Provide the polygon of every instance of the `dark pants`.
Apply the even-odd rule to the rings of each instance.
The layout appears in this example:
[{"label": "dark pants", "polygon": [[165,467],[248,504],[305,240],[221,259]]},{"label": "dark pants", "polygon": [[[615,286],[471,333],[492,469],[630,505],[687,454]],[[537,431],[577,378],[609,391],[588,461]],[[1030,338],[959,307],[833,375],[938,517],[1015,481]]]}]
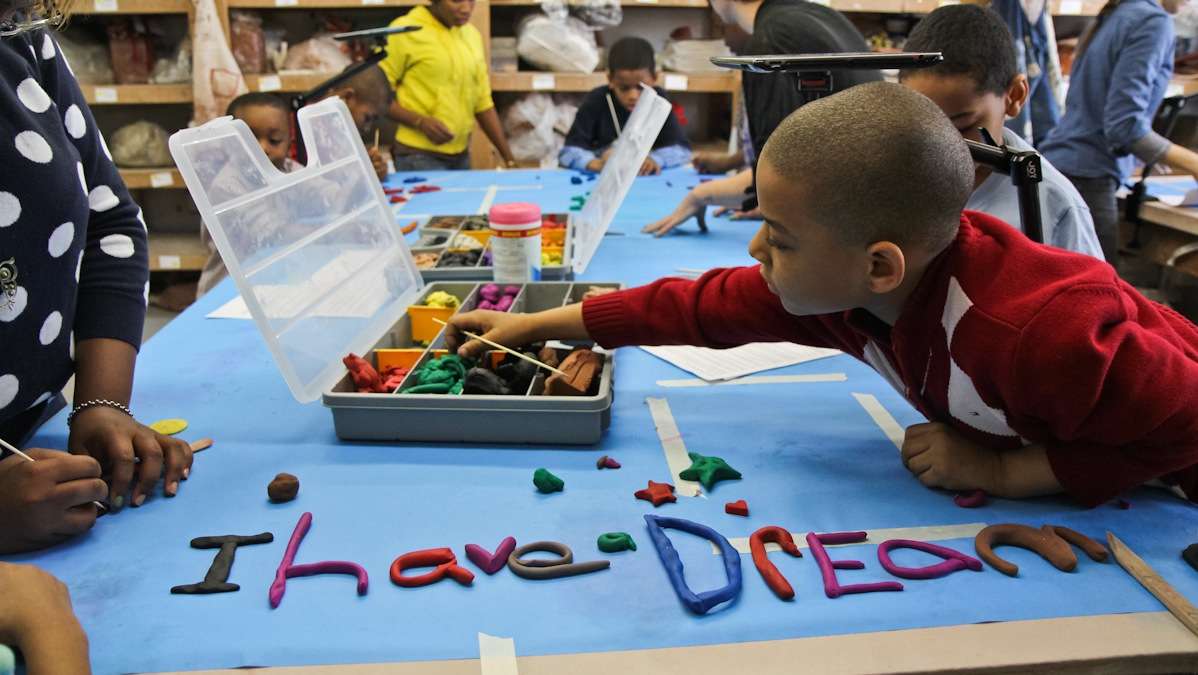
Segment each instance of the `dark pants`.
[{"label": "dark pants", "polygon": [[454,155],[442,155],[421,153],[417,152],[405,154],[395,153],[393,159],[396,172],[450,170],[469,170],[470,166],[469,151]]},{"label": "dark pants", "polygon": [[[66,406],[65,397],[60,393],[42,403],[0,423],[0,438],[20,449],[32,435],[47,421]],[[4,452],[0,450],[0,457],[5,456]]]},{"label": "dark pants", "polygon": [[1089,208],[1093,219],[1096,232],[1105,258],[1113,266],[1118,267],[1119,231],[1119,217],[1116,194],[1118,184],[1115,179],[1107,177],[1095,178],[1067,176],[1079,192]]}]

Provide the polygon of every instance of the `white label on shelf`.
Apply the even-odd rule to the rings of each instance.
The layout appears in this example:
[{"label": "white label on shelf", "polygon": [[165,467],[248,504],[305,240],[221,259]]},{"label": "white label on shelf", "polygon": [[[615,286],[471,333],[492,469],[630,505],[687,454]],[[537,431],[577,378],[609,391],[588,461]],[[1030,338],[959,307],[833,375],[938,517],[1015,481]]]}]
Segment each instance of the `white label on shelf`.
[{"label": "white label on shelf", "polygon": [[687,91],[689,83],[687,75],[673,74],[665,74],[665,89],[675,91]]},{"label": "white label on shelf", "polygon": [[156,188],[170,187],[174,185],[174,180],[172,172],[166,171],[162,172],[156,172],[150,175],[150,181],[151,187]]},{"label": "white label on shelf", "polygon": [[93,5],[94,11],[98,13],[110,13],[119,11],[118,0],[94,0]]},{"label": "white label on shelf", "polygon": [[1082,0],[1062,0],[1059,7],[1058,14],[1065,15],[1082,15],[1083,5]]},{"label": "white label on shelf", "polygon": [[532,76],[531,88],[534,90],[544,90],[553,89],[556,87],[555,76],[551,74],[536,74]]},{"label": "white label on shelf", "polygon": [[831,4],[830,0],[812,0],[813,3],[819,5],[826,6],[830,6]]},{"label": "white label on shelf", "polygon": [[298,0],[275,0],[275,7],[290,7],[298,5]]},{"label": "white label on shelf", "polygon": [[361,4],[365,6],[374,5],[384,5],[387,0],[361,0]]},{"label": "white label on shelf", "polygon": [[94,100],[98,103],[114,103],[118,101],[118,94],[116,89],[112,87],[95,87],[93,91]]},{"label": "white label on shelf", "polygon": [[180,256],[174,255],[160,255],[158,258],[158,268],[161,270],[169,270],[180,269],[182,265]]},{"label": "white label on shelf", "polygon": [[258,78],[258,91],[263,92],[268,92],[280,90],[282,87],[282,83],[280,77],[276,75],[263,75]]},{"label": "white label on shelf", "polygon": [[960,4],[960,0],[939,0],[939,6],[941,7]]}]

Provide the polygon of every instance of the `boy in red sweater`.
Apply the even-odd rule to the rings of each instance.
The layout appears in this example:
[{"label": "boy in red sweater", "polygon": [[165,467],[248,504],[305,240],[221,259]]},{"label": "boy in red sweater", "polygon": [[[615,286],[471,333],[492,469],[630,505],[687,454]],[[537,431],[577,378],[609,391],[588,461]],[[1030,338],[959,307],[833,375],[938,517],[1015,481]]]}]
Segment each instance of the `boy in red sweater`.
[{"label": "boy in red sweater", "polygon": [[[756,341],[787,341],[840,349],[870,364],[932,422],[908,428],[901,455],[905,465],[924,485],[954,490],[982,489],[994,495],[1016,498],[1065,492],[1084,505],[1095,506],[1127,489],[1157,479],[1179,487],[1193,500],[1198,490],[1198,329],[1175,312],[1145,300],[1105,263],[1083,255],[1035,244],[1015,229],[985,214],[961,211],[973,187],[974,165],[961,136],[934,102],[897,84],[864,84],[800,108],[778,127],[764,148],[758,170],[758,193],[765,222],[749,248],[760,266],[710,271],[697,281],[671,279],[532,315],[474,312],[455,317],[452,324],[505,344],[524,344],[548,338],[593,339],[604,346],[682,344],[728,347]],[[459,350],[468,356],[484,346],[470,341]]]}]

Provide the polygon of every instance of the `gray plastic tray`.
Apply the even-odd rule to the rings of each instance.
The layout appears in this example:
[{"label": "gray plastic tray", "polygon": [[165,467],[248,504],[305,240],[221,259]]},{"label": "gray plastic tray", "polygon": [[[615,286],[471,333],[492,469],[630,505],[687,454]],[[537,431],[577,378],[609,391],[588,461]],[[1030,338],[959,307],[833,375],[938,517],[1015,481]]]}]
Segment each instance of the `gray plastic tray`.
[{"label": "gray plastic tray", "polygon": [[[412,245],[413,253],[431,252],[440,255],[449,249],[450,244],[460,231],[460,225],[445,226],[445,220],[470,218],[474,216],[460,216],[445,215],[433,217],[419,229],[418,238]],[[490,266],[477,265],[472,267],[436,267],[418,270],[425,281],[489,280],[493,279],[494,268]],[[572,214],[543,214],[567,222],[562,265],[542,266],[542,280],[568,280],[573,278],[573,251],[574,227]],[[446,242],[429,246],[425,243],[426,237],[446,236]]]},{"label": "gray plastic tray", "polygon": [[[451,395],[402,393],[407,382],[400,384],[400,394],[358,394],[348,374],[322,395],[324,405],[332,410],[336,435],[343,440],[560,444],[580,445],[597,443],[609,425],[613,395],[613,354],[606,354],[597,394],[591,397],[542,396],[544,375],[536,377],[525,395]],[[534,282],[523,285],[510,311],[532,313],[579,301],[589,287],[622,288],[620,283]],[[435,282],[427,285],[417,305],[430,293],[443,290],[464,300],[458,312],[470,311],[477,303],[479,283]],[[406,313],[370,350],[421,347],[413,340],[411,317]],[[416,367],[433,357],[433,352],[446,347],[443,329],[420,355]]]}]

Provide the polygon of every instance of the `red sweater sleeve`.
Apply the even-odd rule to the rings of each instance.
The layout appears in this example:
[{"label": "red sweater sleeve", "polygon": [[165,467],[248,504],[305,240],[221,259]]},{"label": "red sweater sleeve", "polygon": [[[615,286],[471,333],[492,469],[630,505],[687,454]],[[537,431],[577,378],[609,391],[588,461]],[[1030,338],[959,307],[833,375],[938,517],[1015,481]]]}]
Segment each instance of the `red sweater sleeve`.
[{"label": "red sweater sleeve", "polygon": [[690,345],[724,348],[755,342],[793,342],[823,347],[831,347],[857,353],[856,346],[843,339],[848,329],[840,315],[797,317],[786,312],[777,296],[770,292],[761,276],[759,266],[711,270],[697,280],[666,278],[645,286],[599,296],[583,302],[583,316],[587,331],[595,341],[607,348],[632,345]]},{"label": "red sweater sleeve", "polygon": [[1145,482],[1198,464],[1198,359],[1198,329],[1177,314],[1113,283],[1075,286],[1048,303],[1024,329],[1016,356],[1012,397],[1007,398],[1052,439],[1045,443],[1051,468],[1066,491],[1084,505],[1095,506]]}]

